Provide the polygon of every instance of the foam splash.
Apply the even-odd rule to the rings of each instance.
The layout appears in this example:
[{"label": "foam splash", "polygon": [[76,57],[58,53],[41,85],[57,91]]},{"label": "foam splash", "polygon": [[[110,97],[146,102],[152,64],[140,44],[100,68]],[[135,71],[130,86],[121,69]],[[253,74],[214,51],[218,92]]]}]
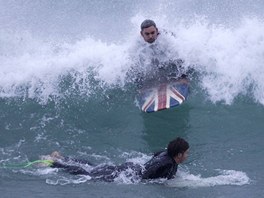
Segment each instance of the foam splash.
[{"label": "foam splash", "polygon": [[263,104],[264,100],[263,95],[264,88],[261,82],[264,76],[264,70],[262,64],[264,60],[263,52],[264,48],[264,34],[263,21],[256,18],[246,18],[234,27],[210,24],[207,20],[197,20],[193,23],[186,26],[186,24],[178,26],[177,31],[175,30],[178,34],[177,43],[179,47],[180,56],[182,57],[198,71],[200,72],[201,80],[201,86],[208,94],[210,100],[214,102],[223,101],[228,104],[231,104],[236,97],[240,95],[248,95],[252,94],[254,100]]},{"label": "foam splash", "polygon": [[71,179],[66,177],[62,177],[59,179],[46,179],[46,183],[52,185],[62,185],[75,184],[79,184],[84,183],[90,180],[92,178],[88,176],[80,176],[75,179]]},{"label": "foam splash", "polygon": [[20,172],[24,174],[32,175],[36,176],[51,175],[49,176],[53,175],[57,175],[58,169],[46,167],[47,168],[39,168],[35,170],[25,169],[17,170],[19,171],[14,170],[14,172]]},{"label": "foam splash", "polygon": [[[138,33],[138,26],[144,17],[137,15],[131,19],[134,26],[133,32],[129,32],[125,42],[121,44],[114,42],[103,42],[90,36],[74,42],[67,41],[63,42],[54,40],[43,40],[33,37],[29,32],[15,33],[2,31],[0,35],[0,60],[1,64],[0,79],[0,97],[20,97],[36,99],[45,103],[50,99],[63,98],[77,91],[77,94],[89,96],[95,88],[95,84],[91,83],[91,79],[104,82],[98,86],[108,85],[106,87],[117,84],[122,87],[126,81],[126,72],[134,61],[130,59],[134,43],[141,37]],[[244,18],[239,23],[232,27],[225,25],[214,24],[198,16],[193,22],[187,21],[176,21],[168,23],[169,16],[162,15],[161,19],[156,19],[157,26],[170,30],[176,34],[176,38],[170,38],[169,42],[174,46],[180,57],[184,59],[186,68],[191,67],[197,71],[200,79],[200,87],[206,91],[209,100],[216,102],[222,101],[227,104],[232,104],[235,99],[241,95],[248,96],[257,102],[264,104],[264,86],[262,82],[264,75],[264,70],[262,64],[264,61],[264,22],[257,18]]]},{"label": "foam splash", "polygon": [[[27,169],[13,170],[13,172],[20,172],[24,174],[37,176],[46,178],[46,183],[52,185],[62,185],[75,184],[79,184],[84,183],[92,179],[91,178],[89,175],[70,175],[66,176],[62,174],[62,172],[57,168],[43,167],[39,167],[37,168],[31,169]],[[83,168],[87,168],[86,166]]]},{"label": "foam splash", "polygon": [[121,71],[120,67],[125,64],[126,57],[123,51],[123,45],[108,44],[88,37],[73,44],[67,43],[55,43],[52,41],[41,41],[34,38],[28,33],[24,34],[10,36],[6,34],[1,34],[0,43],[5,43],[13,46],[6,49],[4,46],[0,51],[1,70],[0,73],[0,97],[24,97],[40,99],[44,101],[48,100],[50,96],[57,97],[62,97],[66,90],[61,90],[61,84],[64,84],[65,79],[70,78],[70,84],[66,91],[71,92],[77,88],[81,94],[89,95],[89,91],[92,89],[89,81],[91,76],[100,80],[101,79],[110,84],[117,79]]},{"label": "foam splash", "polygon": [[[66,173],[62,171],[58,168],[54,168],[46,167],[42,166],[44,167],[39,167],[32,169],[24,169],[14,170],[22,173],[25,174],[37,176],[45,177],[46,181],[47,184],[54,185],[58,185],[79,184],[84,183],[93,180],[89,175],[72,175],[68,173]],[[120,184],[137,184],[141,182],[141,179],[139,175],[133,169],[129,168],[119,173],[117,177],[114,180],[115,183]],[[130,153],[124,152],[121,154],[121,158],[123,158],[127,159],[126,162],[132,162],[143,166],[144,163],[152,157],[139,152],[132,152]],[[101,155],[96,155],[92,154],[89,156],[96,158],[100,158],[102,162],[104,159],[108,159],[108,160],[110,164],[112,163],[109,159],[108,157]],[[88,171],[92,170],[91,169],[91,167],[87,165],[82,165],[80,166]],[[79,164],[74,162],[70,162],[71,165],[81,165]]]},{"label": "foam splash", "polygon": [[176,178],[172,180],[169,180],[166,182],[169,187],[177,187],[181,188],[186,187],[190,188],[207,187],[217,186],[226,185],[234,185],[238,186],[245,185],[250,183],[250,180],[246,173],[242,172],[243,171],[227,170],[219,170],[217,171],[221,174],[214,176],[205,178],[200,175],[195,175],[185,172],[178,172]]}]

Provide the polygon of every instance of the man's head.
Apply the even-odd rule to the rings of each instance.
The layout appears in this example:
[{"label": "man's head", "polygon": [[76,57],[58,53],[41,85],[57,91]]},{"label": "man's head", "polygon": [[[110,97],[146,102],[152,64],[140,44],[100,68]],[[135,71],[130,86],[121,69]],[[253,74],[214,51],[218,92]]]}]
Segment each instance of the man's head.
[{"label": "man's head", "polygon": [[155,22],[153,20],[148,19],[144,20],[141,24],[141,32],[140,32],[144,40],[149,43],[153,43],[157,38],[159,33],[158,32],[158,28],[156,26]]},{"label": "man's head", "polygon": [[176,162],[178,164],[182,163],[188,156],[188,152],[189,146],[188,142],[183,139],[179,137],[174,140],[173,140],[169,143],[167,147],[168,155],[173,158]]}]

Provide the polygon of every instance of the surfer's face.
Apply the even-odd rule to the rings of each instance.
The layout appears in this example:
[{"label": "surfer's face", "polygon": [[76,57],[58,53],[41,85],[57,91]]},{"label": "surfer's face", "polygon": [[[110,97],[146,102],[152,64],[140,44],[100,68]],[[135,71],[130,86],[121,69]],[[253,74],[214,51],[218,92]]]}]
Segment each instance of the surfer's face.
[{"label": "surfer's face", "polygon": [[187,159],[189,153],[189,149],[187,150],[183,153],[180,153],[174,158],[177,163],[179,164],[183,162]]},{"label": "surfer's face", "polygon": [[149,26],[151,27],[145,28],[141,31],[141,34],[145,41],[149,43],[153,43],[157,38],[158,34],[158,29],[153,26]]}]

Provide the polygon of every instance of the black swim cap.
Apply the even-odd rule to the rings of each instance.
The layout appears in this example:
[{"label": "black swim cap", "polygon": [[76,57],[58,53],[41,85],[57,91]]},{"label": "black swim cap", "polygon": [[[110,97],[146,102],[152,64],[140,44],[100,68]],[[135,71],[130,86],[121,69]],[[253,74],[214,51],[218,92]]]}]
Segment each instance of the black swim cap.
[{"label": "black swim cap", "polygon": [[149,19],[144,20],[141,24],[141,30],[142,30],[151,26],[154,26],[156,29],[156,25],[154,21]]}]

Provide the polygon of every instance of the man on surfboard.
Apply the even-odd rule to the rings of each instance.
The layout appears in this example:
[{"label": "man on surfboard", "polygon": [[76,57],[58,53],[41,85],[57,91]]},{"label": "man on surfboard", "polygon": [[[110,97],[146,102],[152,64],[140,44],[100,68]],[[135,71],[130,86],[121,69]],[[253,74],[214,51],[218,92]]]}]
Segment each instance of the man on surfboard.
[{"label": "man on surfboard", "polygon": [[174,34],[169,32],[165,30],[159,31],[154,20],[147,19],[142,22],[140,27],[141,29],[140,33],[142,38],[141,40],[138,40],[134,48],[131,59],[132,59],[133,65],[128,72],[129,79],[135,82],[140,87],[144,86],[144,84],[151,84],[151,81],[159,82],[163,82],[172,77],[176,78],[181,77],[184,73],[182,66],[183,62],[179,57],[174,45],[170,42],[175,38]]},{"label": "man on surfboard", "polygon": [[136,98],[138,106],[142,111],[150,113],[178,106],[182,104],[187,99],[189,91],[189,81],[187,78],[186,72],[183,66],[183,60],[179,58],[176,48],[173,44],[175,40],[175,35],[172,33],[164,30],[160,31],[153,20],[147,19],[141,23],[140,29],[141,39],[137,41],[137,44],[131,52],[131,59],[132,65],[130,69],[128,70],[127,75],[128,82],[132,82],[136,86],[137,92]]},{"label": "man on surfboard", "polygon": [[62,168],[67,172],[71,174],[78,175],[86,175],[90,176],[93,180],[101,180],[111,182],[121,174],[124,174],[128,177],[136,176],[140,179],[157,179],[161,178],[170,179],[174,177],[177,171],[177,168],[179,164],[185,161],[188,155],[189,146],[188,142],[183,139],[179,137],[170,142],[167,147],[167,149],[156,153],[153,156],[149,161],[142,166],[138,164],[131,162],[127,162],[123,164],[115,166],[116,165],[99,165],[95,166],[91,163],[85,160],[75,159],[70,158],[61,156],[58,152],[54,152],[50,155],[42,157],[42,159],[49,160],[52,162],[50,166],[54,168]]}]

